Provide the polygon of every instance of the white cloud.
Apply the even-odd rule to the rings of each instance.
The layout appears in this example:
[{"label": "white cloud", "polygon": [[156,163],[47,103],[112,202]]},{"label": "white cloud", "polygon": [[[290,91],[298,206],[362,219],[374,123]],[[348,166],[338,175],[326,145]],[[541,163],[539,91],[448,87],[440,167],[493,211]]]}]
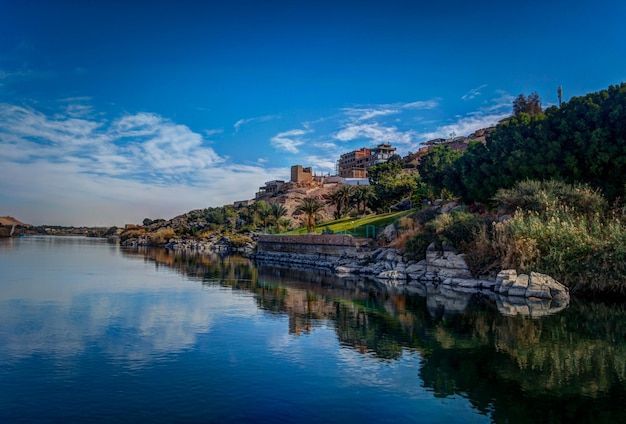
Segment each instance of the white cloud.
[{"label": "white cloud", "polygon": [[292,130],[280,133],[275,136],[271,138],[271,145],[275,147],[276,149],[285,151],[294,154],[299,152],[298,146],[300,146],[305,143],[301,139],[301,137],[309,132],[301,129]]},{"label": "white cloud", "polygon": [[427,101],[418,101],[407,103],[400,104],[400,107],[404,109],[433,109],[437,107],[439,103],[435,100],[429,100]]},{"label": "white cloud", "polygon": [[411,143],[415,134],[413,130],[403,132],[399,130],[394,126],[385,127],[377,123],[372,124],[350,124],[335,134],[335,138],[340,141],[351,141],[362,138],[369,139],[377,143],[382,143],[389,142],[397,144],[406,144]]},{"label": "white cloud", "polygon": [[314,155],[306,155],[304,162],[306,165],[303,166],[312,166],[314,174],[334,174],[336,171],[336,162],[338,158],[333,155],[324,156]]},{"label": "white cloud", "polygon": [[486,87],[487,87],[487,83],[480,86],[470,90],[461,97],[461,99],[465,101],[468,100],[474,99],[476,97],[481,95],[480,89],[481,90]]},{"label": "white cloud", "polygon": [[[217,206],[252,197],[259,187],[259,182],[289,176],[289,169],[266,169],[260,165],[248,166],[231,163],[211,149],[201,135],[184,126],[150,113],[127,115],[111,122],[75,118],[68,116],[51,119],[36,110],[0,103],[0,168],[4,174],[11,177],[0,182],[0,198],[6,199],[1,212],[32,224],[85,225],[120,225],[140,222],[146,216],[169,218],[199,207]],[[287,132],[285,137],[302,135],[301,131]]]},{"label": "white cloud", "polygon": [[363,121],[371,119],[377,117],[390,115],[399,113],[399,110],[395,109],[383,108],[379,109],[375,108],[344,108],[343,110],[346,115],[352,118],[357,121]]},{"label": "white cloud", "polygon": [[266,122],[271,120],[280,119],[280,115],[263,115],[265,116],[254,117],[250,118],[240,119],[233,125],[235,133],[236,132],[238,132],[242,126],[255,122]]},{"label": "white cloud", "polygon": [[453,134],[457,136],[467,136],[479,129],[486,128],[497,124],[500,120],[510,116],[510,113],[490,114],[485,115],[473,113],[466,116],[460,117],[455,122],[437,127],[436,129],[430,132],[419,134],[423,142],[437,138],[448,138]]}]

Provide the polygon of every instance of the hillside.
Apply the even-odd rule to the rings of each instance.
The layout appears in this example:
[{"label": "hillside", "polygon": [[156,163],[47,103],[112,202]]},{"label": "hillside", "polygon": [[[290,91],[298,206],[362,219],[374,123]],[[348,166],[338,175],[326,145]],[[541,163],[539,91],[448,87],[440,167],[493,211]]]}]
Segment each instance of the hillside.
[{"label": "hillside", "polygon": [[0,225],[7,226],[14,226],[12,225],[21,226],[28,226],[28,224],[26,224],[10,216],[3,216],[5,217],[0,217]]}]

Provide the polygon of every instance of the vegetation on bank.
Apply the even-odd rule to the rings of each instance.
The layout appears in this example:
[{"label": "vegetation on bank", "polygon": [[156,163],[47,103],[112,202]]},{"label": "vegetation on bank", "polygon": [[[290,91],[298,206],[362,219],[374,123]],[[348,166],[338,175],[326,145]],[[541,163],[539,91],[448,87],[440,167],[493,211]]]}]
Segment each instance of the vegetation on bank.
[{"label": "vegetation on bank", "polygon": [[[203,238],[213,233],[250,235],[255,232],[300,234],[314,232],[350,233],[359,236],[371,236],[370,229],[393,223],[397,231],[396,240],[379,240],[393,245],[415,260],[423,258],[427,246],[432,242],[449,244],[466,254],[466,259],[475,275],[486,275],[504,268],[515,268],[523,273],[531,270],[548,274],[570,287],[572,291],[585,294],[626,294],[626,224],[624,200],[626,193],[626,84],[622,84],[542,110],[540,98],[534,93],[527,97],[520,95],[513,104],[514,116],[501,122],[487,137],[486,143],[471,142],[465,153],[438,145],[419,160],[417,166],[406,158],[394,156],[388,162],[369,168],[370,186],[341,186],[322,198],[303,198],[290,216],[281,204],[261,201],[239,208],[227,206],[193,211],[169,221],[145,219],[143,228],[131,229],[121,235],[123,239],[142,232],[150,233],[152,240],[163,241],[167,236]],[[460,202],[449,211],[434,206],[454,199]],[[321,222],[321,210],[332,211],[333,221]]]}]

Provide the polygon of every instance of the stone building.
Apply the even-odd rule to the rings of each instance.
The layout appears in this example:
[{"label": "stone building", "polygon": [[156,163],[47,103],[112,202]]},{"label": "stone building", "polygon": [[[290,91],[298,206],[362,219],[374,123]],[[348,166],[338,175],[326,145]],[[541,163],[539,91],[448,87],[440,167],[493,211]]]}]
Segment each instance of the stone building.
[{"label": "stone building", "polygon": [[298,184],[299,183],[309,183],[313,181],[313,174],[312,167],[308,167],[304,168],[303,166],[299,165],[293,165],[291,168],[291,182]]}]

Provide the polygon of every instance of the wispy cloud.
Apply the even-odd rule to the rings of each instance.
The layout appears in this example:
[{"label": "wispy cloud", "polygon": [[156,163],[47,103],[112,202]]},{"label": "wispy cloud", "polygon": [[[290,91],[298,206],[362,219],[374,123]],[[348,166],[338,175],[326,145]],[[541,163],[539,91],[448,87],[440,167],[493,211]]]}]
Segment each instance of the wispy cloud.
[{"label": "wispy cloud", "polygon": [[344,108],[343,111],[347,116],[357,121],[363,121],[378,117],[396,114],[400,112],[398,109],[382,108]]},{"label": "wispy cloud", "polygon": [[251,123],[258,122],[265,122],[277,119],[280,119],[281,115],[263,115],[265,116],[254,117],[250,118],[240,119],[233,125],[235,133],[236,132],[238,132],[242,126],[247,125]]},{"label": "wispy cloud", "polygon": [[64,225],[119,225],[129,222],[140,222],[147,214],[168,218],[202,206],[218,206],[253,196],[260,181],[289,176],[289,169],[267,168],[261,163],[254,165],[243,165],[230,162],[210,148],[204,138],[187,127],[151,113],[129,114],[114,120],[75,118],[63,108],[63,112],[53,119],[34,109],[0,103],[0,167],[6,175],[11,175],[11,184],[0,184],[0,197],[7,199],[7,206],[19,203],[23,205],[20,211],[6,211],[32,224],[53,223]]},{"label": "wispy cloud", "polygon": [[417,101],[408,103],[404,103],[398,105],[404,109],[432,109],[436,108],[439,104],[437,100],[428,100],[426,101]]},{"label": "wispy cloud", "polygon": [[309,131],[298,129],[292,130],[280,133],[275,136],[271,138],[271,145],[277,149],[291,153],[298,153],[299,151],[298,147],[305,143],[301,138],[302,136],[307,134]]},{"label": "wispy cloud", "polygon": [[481,90],[486,87],[487,87],[487,83],[480,86],[470,90],[461,97],[461,99],[465,101],[473,99],[476,97],[481,95],[480,89]]},{"label": "wispy cloud", "polygon": [[391,142],[397,144],[409,144],[413,140],[415,133],[413,130],[401,131],[395,126],[383,126],[377,123],[371,124],[350,124],[335,134],[335,138],[340,141],[345,142],[360,139],[367,139],[378,143]]},{"label": "wispy cloud", "polygon": [[342,111],[349,120],[356,121],[364,121],[387,116],[401,114],[404,110],[415,109],[432,109],[438,106],[438,102],[435,100],[430,100],[426,101],[417,101],[405,103],[399,102],[388,104],[383,104],[355,107],[343,108]]},{"label": "wispy cloud", "polygon": [[314,174],[334,174],[336,171],[336,162],[338,158],[331,153],[331,154],[325,156],[317,155],[309,155],[305,156],[305,160],[306,166],[312,166]]}]

